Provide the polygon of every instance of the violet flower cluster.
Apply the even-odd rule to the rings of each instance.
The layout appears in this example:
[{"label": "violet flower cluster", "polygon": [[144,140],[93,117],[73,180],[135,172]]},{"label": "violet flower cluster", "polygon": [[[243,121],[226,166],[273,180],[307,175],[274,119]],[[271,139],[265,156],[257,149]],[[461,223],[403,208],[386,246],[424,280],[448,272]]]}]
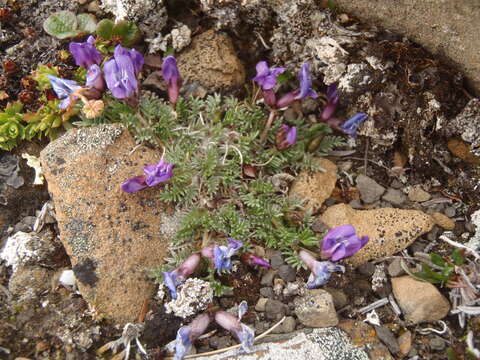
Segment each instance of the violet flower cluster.
[{"label": "violet flower cluster", "polygon": [[[177,294],[177,287],[185,281],[187,277],[194,273],[201,260],[201,255],[211,260],[216,271],[228,271],[232,269],[231,259],[243,245],[243,242],[229,237],[228,241],[228,245],[221,245],[215,244],[209,245],[202,249],[200,253],[196,253],[190,256],[177,268],[169,272],[164,272],[164,284],[168,289],[172,298],[176,300]],[[271,265],[265,260],[250,253],[242,254],[242,258],[248,265],[255,266],[261,266],[267,268]]]},{"label": "violet flower cluster", "polygon": [[324,236],[322,244],[321,253],[322,257],[332,261],[317,261],[314,256],[308,252],[303,250],[299,252],[299,256],[306,266],[310,269],[311,273],[307,282],[307,287],[310,289],[316,288],[326,283],[333,272],[343,272],[346,270],[343,266],[333,263],[334,262],[353,255],[366,245],[369,240],[368,236],[358,237],[356,231],[353,225],[342,225],[331,230]]},{"label": "violet flower cluster", "polygon": [[[251,351],[254,340],[254,330],[240,321],[243,316],[247,311],[248,307],[246,301],[242,301],[239,305],[238,315],[237,317],[225,311],[217,311],[214,316],[216,323],[225,329],[233,333],[241,343],[241,349],[245,352]],[[204,314],[197,316],[189,325],[181,327],[177,332],[175,343],[175,353],[174,360],[180,360],[190,353],[195,340],[206,331],[211,320],[209,313],[204,313]]]},{"label": "violet flower cluster", "polygon": [[103,66],[103,73],[100,66],[103,60],[103,56],[95,46],[95,37],[89,36],[85,42],[74,42],[70,43],[69,48],[76,64],[87,69],[86,85],[83,87],[73,80],[63,79],[54,76],[48,75],[53,89],[58,97],[63,100],[60,104],[60,108],[65,109],[74,103],[78,97],[82,98],[83,95],[86,99],[99,99],[104,91],[105,91],[105,84],[111,92],[113,96],[119,99],[127,99],[138,95],[138,86],[137,77],[141,70],[144,63],[144,59],[142,55],[134,49],[128,50],[119,45],[115,47],[113,58],[105,62]]},{"label": "violet flower cluster", "polygon": [[285,71],[285,68],[269,67],[266,61],[261,61],[256,66],[257,74],[253,79],[262,89],[262,91],[265,103],[272,108],[281,108],[286,107],[293,103],[294,101],[303,99],[307,97],[317,98],[317,93],[312,88],[312,84],[309,65],[308,63],[304,63],[301,68],[298,78],[300,84],[299,88],[284,95],[278,100],[274,88],[277,84],[277,77]]},{"label": "violet flower cluster", "polygon": [[121,188],[124,192],[131,193],[139,191],[144,189],[148,187],[152,187],[168,181],[173,177],[173,172],[174,164],[166,162],[162,159],[161,159],[158,164],[148,165],[143,168],[144,175],[137,176],[126,180],[126,181],[121,184]]}]

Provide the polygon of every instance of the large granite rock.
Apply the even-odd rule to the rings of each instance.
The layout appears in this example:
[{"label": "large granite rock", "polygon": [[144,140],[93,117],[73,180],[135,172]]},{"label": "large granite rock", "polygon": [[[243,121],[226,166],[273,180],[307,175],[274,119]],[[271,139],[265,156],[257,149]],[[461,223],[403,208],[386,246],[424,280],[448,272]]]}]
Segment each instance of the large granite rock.
[{"label": "large granite rock", "polygon": [[407,210],[391,208],[386,208],[371,210],[356,210],[345,204],[339,204],[328,208],[320,218],[330,229],[341,225],[350,224],[354,226],[357,230],[357,234],[361,236],[367,235],[370,239],[363,249],[347,260],[353,265],[356,266],[366,263],[370,260],[392,255],[406,248],[421,235],[430,231],[434,224],[433,219],[428,215],[420,211],[414,210]]},{"label": "large granite rock", "polygon": [[158,162],[160,155],[157,151],[142,147],[131,153],[136,143],[123,126],[117,124],[77,129],[69,132],[46,147],[41,153],[41,162],[55,206],[61,240],[71,260],[74,272],[77,277],[81,294],[96,310],[121,323],[135,321],[145,299],[151,296],[154,290],[154,284],[146,280],[146,271],[162,263],[168,244],[167,237],[160,231],[163,215],[161,204],[155,199],[160,187],[152,188],[133,194],[124,193],[119,186],[127,178],[141,174],[143,165]]},{"label": "large granite rock", "polygon": [[477,57],[480,52],[480,43],[478,19],[480,18],[480,3],[476,0],[449,1],[445,0],[425,0],[421,1],[413,0],[336,0],[334,5],[367,22],[372,22],[380,26],[400,33],[423,46],[431,52],[454,64],[467,75],[471,85],[480,93],[480,62]]}]

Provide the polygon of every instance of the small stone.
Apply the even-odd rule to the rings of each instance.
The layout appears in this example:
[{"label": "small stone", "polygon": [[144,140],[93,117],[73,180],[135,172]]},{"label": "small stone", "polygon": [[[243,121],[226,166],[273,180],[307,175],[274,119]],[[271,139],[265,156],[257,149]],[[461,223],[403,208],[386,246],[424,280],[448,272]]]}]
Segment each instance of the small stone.
[{"label": "small stone", "polygon": [[405,274],[405,272],[401,266],[401,259],[395,259],[389,264],[388,269],[388,274],[392,277],[397,277]]},{"label": "small stone", "polygon": [[304,200],[306,209],[314,212],[318,210],[321,206],[331,195],[337,180],[337,166],[332,162],[324,158],[317,158],[316,163],[325,171],[302,171],[296,178],[292,184],[288,197]]},{"label": "small stone", "polygon": [[450,217],[454,217],[456,215],[456,211],[455,207],[451,206],[449,206],[445,208],[444,212],[445,216]]},{"label": "small stone", "polygon": [[396,189],[400,189],[404,186],[398,179],[394,179],[394,181],[393,179],[390,185],[391,188]]},{"label": "small stone", "polygon": [[306,292],[305,295],[294,300],[295,306],[295,313],[302,324],[311,327],[323,327],[336,326],[338,323],[338,318],[335,309],[332,296],[326,291],[322,289],[314,289]]},{"label": "small stone", "polygon": [[372,276],[375,270],[375,264],[371,262],[367,262],[357,267],[357,269],[362,275],[369,276],[369,277]]},{"label": "small stone", "polygon": [[377,333],[378,338],[384,343],[392,354],[396,354],[400,351],[398,343],[396,338],[392,332],[385,326],[374,326]]},{"label": "small stone", "polygon": [[265,321],[255,321],[255,333],[258,334],[262,333],[269,329],[270,327],[270,326],[269,322]]},{"label": "small stone", "polygon": [[429,342],[430,348],[434,351],[443,351],[446,346],[445,340],[438,336],[434,336]]},{"label": "small stone", "polygon": [[96,13],[101,11],[101,9],[99,3],[95,0],[91,2],[90,2],[87,7],[87,11],[89,12]]},{"label": "small stone", "polygon": [[264,288],[260,288],[260,295],[267,298],[272,298],[274,297],[274,293],[272,287],[262,287]]},{"label": "small stone", "polygon": [[437,240],[438,237],[442,231],[439,227],[435,225],[432,229],[432,230],[428,232],[426,236],[428,241],[433,241]]},{"label": "small stone", "polygon": [[271,287],[273,283],[273,280],[275,276],[277,273],[277,271],[275,270],[270,269],[263,275],[260,282],[261,286],[269,286]]},{"label": "small stone", "polygon": [[282,280],[283,280],[286,282],[291,282],[295,281],[296,277],[296,272],[294,268],[293,268],[289,265],[281,265],[279,269],[278,274]]},{"label": "small stone", "polygon": [[431,215],[437,225],[446,230],[453,230],[455,227],[455,222],[443,214],[439,213],[440,212],[436,212]]},{"label": "small stone", "polygon": [[290,333],[294,331],[296,326],[296,322],[295,318],[291,316],[287,316],[280,326],[273,330],[273,333],[280,334],[286,334]]},{"label": "small stone", "polygon": [[273,290],[276,295],[279,296],[282,294],[282,291],[285,285],[285,282],[282,280],[284,279],[276,278],[274,280]]},{"label": "small stone", "polygon": [[267,319],[274,320],[280,320],[286,313],[288,307],[284,304],[281,302],[277,300],[268,299],[268,300],[265,305],[265,315]]},{"label": "small stone", "polygon": [[264,312],[266,308],[266,303],[267,303],[269,299],[267,298],[259,298],[255,306],[255,310],[259,312]]},{"label": "small stone", "polygon": [[280,252],[278,252],[271,256],[270,261],[270,262],[272,269],[278,269],[283,265],[285,264],[283,257]]},{"label": "small stone", "polygon": [[412,334],[411,332],[407,330],[399,336],[397,340],[400,352],[403,356],[407,356],[409,353],[411,349],[412,343]]},{"label": "small stone", "polygon": [[414,324],[425,322],[431,322],[440,320],[446,316],[450,309],[450,305],[448,301],[438,290],[435,286],[429,283],[415,280],[409,276],[404,276],[391,279],[393,292],[398,304],[402,310],[406,320]]},{"label": "small stone", "polygon": [[364,207],[361,202],[360,200],[355,199],[349,202],[349,206],[353,208],[354,209],[364,209]]},{"label": "small stone", "polygon": [[85,5],[88,1],[89,0],[77,0],[80,6],[81,5]]},{"label": "small stone", "polygon": [[385,188],[377,183],[376,181],[362,174],[362,175],[357,176],[356,181],[357,187],[360,193],[361,200],[368,204],[373,203],[379,200],[382,195],[385,191]]},{"label": "small stone", "polygon": [[406,200],[406,196],[405,195],[402,191],[396,189],[389,188],[387,191],[382,197],[383,200],[397,206],[401,206]]},{"label": "small stone", "polygon": [[330,228],[334,228],[341,225],[350,224],[354,226],[359,236],[369,236],[369,241],[358,253],[345,260],[354,266],[357,266],[374,259],[392,255],[404,249],[414,242],[418,237],[431,230],[433,223],[433,219],[428,215],[420,211],[414,210],[407,210],[392,208],[386,208],[370,210],[355,210],[345,204],[337,204],[327,209],[320,218]]},{"label": "small stone", "polygon": [[421,188],[421,186],[417,185],[412,187],[408,193],[408,197],[410,201],[417,202],[422,202],[430,200],[431,196],[430,194]]},{"label": "small stone", "polygon": [[333,288],[327,288],[329,287],[325,288],[324,288],[332,297],[335,309],[338,310],[342,308],[347,305],[348,301],[348,297],[347,296],[342,290]]},{"label": "small stone", "polygon": [[329,229],[327,225],[322,222],[320,218],[317,218],[313,221],[312,226],[312,231],[316,232],[317,233],[325,233],[329,231]]}]

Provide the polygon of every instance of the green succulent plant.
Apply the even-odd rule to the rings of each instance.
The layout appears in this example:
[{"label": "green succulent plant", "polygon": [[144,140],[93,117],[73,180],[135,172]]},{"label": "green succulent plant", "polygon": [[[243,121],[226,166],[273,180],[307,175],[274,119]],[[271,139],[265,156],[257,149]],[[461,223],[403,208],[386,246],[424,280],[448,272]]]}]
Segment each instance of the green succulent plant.
[{"label": "green succulent plant", "polygon": [[5,150],[10,150],[14,148],[18,143],[20,141],[24,139],[26,132],[25,128],[22,124],[22,113],[23,107],[22,103],[17,101],[7,105],[3,112],[0,113],[0,149]]},{"label": "green succulent plant", "polygon": [[72,38],[88,34],[94,33],[96,29],[97,24],[95,16],[91,14],[80,14],[76,15],[70,11],[60,11],[49,16],[43,24],[43,29],[50,35],[60,39]]},{"label": "green succulent plant", "polygon": [[53,66],[51,67],[46,65],[40,64],[39,64],[33,73],[33,79],[37,82],[37,86],[38,90],[43,91],[47,89],[51,88],[51,84],[49,79],[48,79],[47,75],[53,75],[58,77],[59,76],[59,72],[57,67]]},{"label": "green succulent plant", "polygon": [[116,40],[120,42],[123,46],[130,47],[137,43],[141,38],[142,33],[141,32],[135,23],[126,21],[120,21],[115,23],[111,20],[107,19],[103,19],[97,24],[96,29],[96,33],[99,38],[107,41],[112,40]]}]

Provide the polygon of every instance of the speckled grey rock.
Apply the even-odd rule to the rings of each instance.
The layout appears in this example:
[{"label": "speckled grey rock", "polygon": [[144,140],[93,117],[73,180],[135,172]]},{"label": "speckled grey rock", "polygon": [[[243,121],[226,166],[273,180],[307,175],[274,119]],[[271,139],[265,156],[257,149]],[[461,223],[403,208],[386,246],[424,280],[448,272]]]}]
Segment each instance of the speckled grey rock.
[{"label": "speckled grey rock", "polygon": [[236,349],[220,354],[209,356],[198,357],[199,360],[369,360],[367,353],[360,347],[354,345],[347,335],[341,329],[334,327],[303,330],[292,334],[271,336],[262,343],[254,345],[253,351],[248,354],[239,354]]},{"label": "speckled grey rock", "polygon": [[142,173],[143,165],[157,163],[162,154],[145,147],[130,153],[136,145],[134,140],[123,126],[116,124],[76,129],[68,132],[63,136],[47,145],[41,153],[41,163],[55,207],[61,240],[70,258],[82,296],[101,314],[106,314],[117,323],[133,322],[137,317],[144,301],[154,294],[154,284],[146,279],[148,270],[162,263],[171,233],[166,233],[170,227],[164,226],[165,217],[159,203],[155,200],[160,188],[152,188],[131,194],[122,191],[119,186],[124,180]]},{"label": "speckled grey rock", "polygon": [[282,318],[286,313],[287,309],[287,305],[286,305],[281,302],[277,300],[274,300],[270,299],[266,302],[265,309],[265,314],[268,319],[273,320],[278,320]]},{"label": "speckled grey rock", "polygon": [[331,294],[322,289],[315,289],[313,290],[308,290],[303,296],[299,297],[294,300],[295,306],[295,313],[302,324],[309,327],[326,327],[338,325],[338,319]]},{"label": "speckled grey rock", "polygon": [[331,228],[341,225],[352,224],[357,230],[357,234],[361,236],[369,236],[369,242],[360,251],[346,261],[355,266],[360,265],[370,260],[386,256],[390,256],[406,248],[420,236],[430,230],[434,223],[430,216],[420,211],[414,210],[407,210],[391,208],[386,208],[370,210],[355,210],[345,204],[338,204],[327,209],[321,217],[322,221]]},{"label": "speckled grey rock", "polygon": [[360,175],[356,178],[356,182],[362,201],[368,204],[373,203],[379,200],[382,195],[385,191],[385,188],[377,183],[376,181],[364,175]]}]

